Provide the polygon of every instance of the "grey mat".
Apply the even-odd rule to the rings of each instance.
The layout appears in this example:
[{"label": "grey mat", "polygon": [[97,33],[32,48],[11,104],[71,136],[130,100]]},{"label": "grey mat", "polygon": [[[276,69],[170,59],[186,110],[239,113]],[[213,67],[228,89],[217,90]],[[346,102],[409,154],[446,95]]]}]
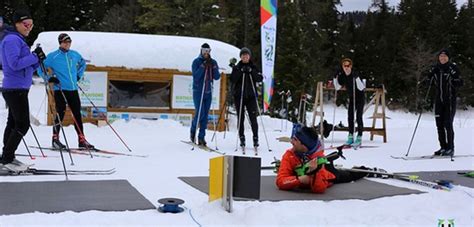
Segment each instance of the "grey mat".
[{"label": "grey mat", "polygon": [[126,180],[101,180],[99,181],[61,181],[39,182],[4,182],[0,183],[0,215],[30,213],[35,211],[49,213],[68,211],[73,211],[77,212],[93,210],[106,211],[144,210],[156,208]]},{"label": "grey mat", "polygon": [[[296,191],[286,191],[278,190],[275,184],[275,176],[261,176],[260,201],[271,201],[294,200],[321,200],[325,201],[354,199],[369,200],[389,196],[415,194],[419,194],[424,192],[416,190],[392,186],[390,185],[364,179],[352,183],[338,184],[332,186],[323,194],[316,194],[305,191],[294,192]],[[179,177],[181,180],[204,193],[208,194],[208,177]]]},{"label": "grey mat", "polygon": [[452,185],[461,185],[467,187],[474,188],[474,178],[465,177],[465,176],[456,173],[459,172],[468,172],[471,170],[457,170],[455,171],[437,171],[415,172],[405,173],[403,174],[415,175],[420,177],[420,179],[429,181],[444,180],[449,180],[453,181]]}]

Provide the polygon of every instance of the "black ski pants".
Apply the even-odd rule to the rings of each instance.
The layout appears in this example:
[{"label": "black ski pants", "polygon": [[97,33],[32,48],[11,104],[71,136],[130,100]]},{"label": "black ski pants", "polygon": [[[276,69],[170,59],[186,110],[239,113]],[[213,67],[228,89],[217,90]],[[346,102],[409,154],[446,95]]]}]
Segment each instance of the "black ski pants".
[{"label": "black ski pants", "polygon": [[[357,128],[358,136],[362,136],[363,132],[363,126],[364,128],[363,121],[363,111],[365,103],[364,96],[362,95],[358,95],[356,94],[355,104],[356,114]],[[354,126],[354,99],[352,95],[349,96],[348,117],[348,121],[349,133],[355,133]]]},{"label": "black ski pants", "polygon": [[[78,136],[83,134],[83,126],[81,114],[81,104],[78,92],[77,90],[69,91],[64,90],[62,91],[56,90],[58,91],[54,91],[55,104],[56,110],[59,116],[59,120],[57,116],[55,118],[55,124],[53,127],[53,134],[59,135],[60,129],[60,124],[63,120],[65,115],[66,105],[66,101],[73,115],[75,123],[74,124],[75,129]],[[64,93],[64,97],[63,96],[62,92]]]},{"label": "black ski pants", "polygon": [[454,149],[454,136],[453,123],[456,110],[456,104],[455,100],[450,100],[453,102],[447,103],[442,103],[441,101],[437,100],[435,104],[435,117],[439,143],[441,148],[446,149]]},{"label": "black ski pants", "polygon": [[332,163],[331,161],[331,164],[329,164],[325,165],[326,170],[327,170],[334,174],[335,175],[335,179],[331,182],[336,184],[339,183],[347,183],[358,180],[368,175],[368,173],[358,172],[356,172],[348,170],[340,170],[336,169]]},{"label": "black ski pants", "polygon": [[6,103],[9,109],[8,112],[8,116],[6,126],[4,131],[3,144],[4,144],[2,156],[2,163],[6,164],[12,162],[15,158],[15,151],[17,150],[18,146],[22,139],[29,129],[30,125],[30,118],[28,98],[28,90],[16,90],[14,91],[5,91],[2,93]]},{"label": "black ski pants", "polygon": [[235,97],[234,95],[234,101],[237,113],[237,118],[239,122],[239,118],[240,119],[239,126],[239,136],[241,140],[245,140],[244,130],[245,110],[247,110],[248,115],[253,134],[253,137],[254,141],[259,139],[258,138],[258,125],[257,121],[258,109],[256,99],[255,97],[247,98],[244,97],[242,101],[242,107],[241,105],[241,101],[240,97]]}]

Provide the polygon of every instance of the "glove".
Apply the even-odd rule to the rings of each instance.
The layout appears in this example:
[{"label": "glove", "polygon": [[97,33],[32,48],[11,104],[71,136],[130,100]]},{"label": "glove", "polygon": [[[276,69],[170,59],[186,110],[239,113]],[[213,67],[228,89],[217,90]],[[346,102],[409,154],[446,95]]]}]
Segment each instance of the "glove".
[{"label": "glove", "polygon": [[229,61],[229,65],[230,67],[234,67],[236,65],[237,61],[237,59],[235,58],[231,58]]},{"label": "glove", "polygon": [[282,161],[275,158],[276,159],[272,162],[270,163],[275,166],[274,172],[277,173],[279,169],[281,162]]},{"label": "glove", "polygon": [[212,66],[212,62],[211,58],[206,59],[204,60],[204,64],[207,68],[207,66]]},{"label": "glove", "polygon": [[50,77],[48,80],[49,83],[59,84],[60,83],[59,79],[58,79],[55,77]]},{"label": "glove", "polygon": [[245,73],[250,73],[252,70],[253,69],[249,66],[245,66],[241,68],[241,71]]},{"label": "glove", "polygon": [[81,79],[81,77],[79,76],[77,76],[77,81],[80,81]]},{"label": "glove", "polygon": [[37,56],[40,62],[44,61],[46,59],[46,55],[45,54],[40,46],[38,46],[38,48],[37,46],[33,52],[37,55]]}]

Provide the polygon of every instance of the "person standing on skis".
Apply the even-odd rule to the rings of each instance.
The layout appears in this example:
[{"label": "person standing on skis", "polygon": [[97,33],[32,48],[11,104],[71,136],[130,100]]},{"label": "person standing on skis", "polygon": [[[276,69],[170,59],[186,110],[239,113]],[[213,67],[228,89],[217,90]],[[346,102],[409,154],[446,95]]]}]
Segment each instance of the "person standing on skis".
[{"label": "person standing on skis", "polygon": [[6,27],[4,37],[0,44],[1,56],[3,65],[3,86],[1,90],[6,104],[8,107],[8,115],[3,137],[3,146],[1,162],[6,168],[13,169],[20,164],[16,158],[15,153],[22,139],[28,131],[30,127],[30,116],[28,98],[29,90],[32,84],[32,76],[34,71],[39,67],[39,63],[45,59],[46,57],[41,47],[37,47],[32,53],[25,39],[29,35],[33,28],[33,20],[29,12],[20,8],[14,12],[12,19],[12,27]]},{"label": "person standing on skis", "polygon": [[258,116],[257,96],[256,92],[257,90],[256,83],[263,81],[263,76],[256,66],[251,60],[251,50],[245,47],[240,50],[240,56],[241,60],[233,67],[231,76],[232,90],[232,94],[234,98],[234,102],[237,113],[240,144],[241,147],[245,147],[244,123],[245,115],[245,108],[247,111],[253,134],[253,143],[254,147],[259,147],[258,138],[258,131],[257,114]]},{"label": "person standing on skis", "polygon": [[202,44],[199,56],[193,61],[192,65],[193,87],[193,99],[195,110],[194,117],[192,121],[190,133],[190,138],[193,143],[195,143],[196,132],[199,122],[198,145],[206,146],[205,135],[205,131],[207,128],[208,120],[208,116],[212,101],[213,80],[219,80],[220,76],[217,62],[210,56],[211,49],[208,43]]},{"label": "person standing on skis", "polygon": [[[348,58],[344,58],[341,62],[342,70],[339,70],[336,74],[333,83],[336,90],[339,90],[343,87],[345,87],[347,91],[349,99],[348,114],[348,122],[349,132],[347,140],[345,144],[348,145],[357,146],[361,145],[363,132],[363,111],[365,103],[365,94],[364,96],[365,85],[362,81],[359,74],[353,70],[353,64],[352,60]],[[354,126],[354,107],[356,111],[357,130],[358,134],[354,142]]]},{"label": "person standing on skis", "polygon": [[81,103],[78,91],[78,81],[83,77],[86,67],[86,62],[78,52],[70,49],[72,41],[71,37],[65,33],[61,33],[58,37],[59,47],[58,49],[48,54],[44,63],[45,69],[49,72],[43,72],[40,68],[39,73],[43,78],[46,81],[54,84],[54,91],[55,107],[59,117],[55,117],[53,129],[52,142],[53,149],[64,149],[67,147],[59,141],[60,122],[62,122],[65,116],[66,104],[68,104],[73,116],[75,130],[78,136],[78,144],[79,148],[94,149],[94,146],[89,143],[85,138],[81,112]]},{"label": "person standing on skis", "polygon": [[460,71],[455,63],[450,61],[450,55],[448,49],[443,49],[438,54],[438,63],[434,66],[433,66],[429,72],[427,80],[436,87],[435,106],[435,117],[439,143],[441,148],[433,153],[434,155],[447,156],[454,156],[454,137],[453,122],[456,110],[457,89],[463,85],[463,81],[460,77]]}]

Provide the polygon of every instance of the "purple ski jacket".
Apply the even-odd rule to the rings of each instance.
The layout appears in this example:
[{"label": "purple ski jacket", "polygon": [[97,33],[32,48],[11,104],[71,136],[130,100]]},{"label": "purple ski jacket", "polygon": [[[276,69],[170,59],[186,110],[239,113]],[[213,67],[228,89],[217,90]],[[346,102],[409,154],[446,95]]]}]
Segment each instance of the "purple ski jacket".
[{"label": "purple ski jacket", "polygon": [[32,77],[33,73],[39,66],[39,60],[37,56],[29,51],[30,49],[23,36],[12,28],[10,28],[5,30],[5,35],[0,45],[4,76],[3,81],[3,86],[2,90],[26,90],[30,89],[32,82]]}]

